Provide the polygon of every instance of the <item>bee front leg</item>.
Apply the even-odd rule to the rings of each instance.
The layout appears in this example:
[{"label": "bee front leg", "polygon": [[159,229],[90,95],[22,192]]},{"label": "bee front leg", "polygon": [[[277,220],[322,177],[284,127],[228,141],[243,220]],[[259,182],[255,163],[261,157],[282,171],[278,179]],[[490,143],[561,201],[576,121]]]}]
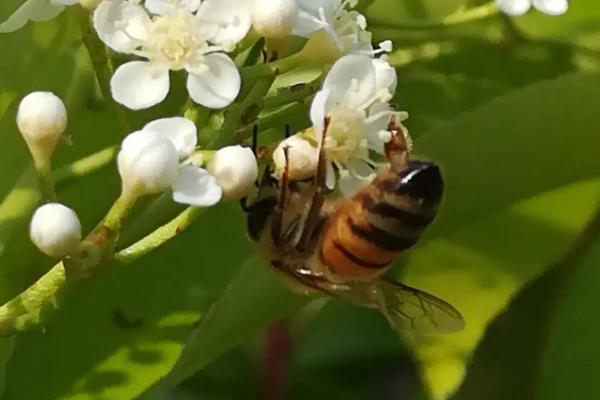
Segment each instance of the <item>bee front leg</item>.
[{"label": "bee front leg", "polygon": [[283,149],[285,160],[285,165],[279,184],[281,185],[280,189],[278,202],[274,209],[272,217],[272,226],[271,233],[273,242],[276,247],[281,247],[284,243],[283,225],[284,221],[283,214],[287,200],[289,185],[289,147],[285,146]]},{"label": "bee front leg", "polygon": [[326,154],[324,149],[327,132],[329,127],[330,119],[326,118],[324,122],[323,134],[320,142],[317,169],[314,181],[315,185],[315,190],[305,222],[303,231],[297,246],[297,250],[303,252],[309,249],[314,242],[315,232],[321,220],[321,212],[325,199],[325,194],[327,190],[326,184],[327,166]]}]

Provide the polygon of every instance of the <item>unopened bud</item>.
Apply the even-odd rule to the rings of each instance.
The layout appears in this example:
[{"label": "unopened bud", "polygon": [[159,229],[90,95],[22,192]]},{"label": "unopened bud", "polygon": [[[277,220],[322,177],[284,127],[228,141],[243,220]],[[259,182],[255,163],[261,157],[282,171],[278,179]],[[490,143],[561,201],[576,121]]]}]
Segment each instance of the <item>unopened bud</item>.
[{"label": "unopened bud", "polygon": [[157,193],[168,189],[176,176],[178,167],[178,156],[175,147],[171,141],[158,133],[151,131],[137,131],[128,135],[123,141],[117,159],[119,172],[122,180],[123,192],[128,192],[140,196]]},{"label": "unopened bud", "polygon": [[242,198],[247,194],[257,179],[258,175],[258,167],[256,159],[253,153],[250,149],[238,145],[225,147],[217,151],[207,165],[207,170],[216,180],[223,190],[223,197],[225,200]]},{"label": "unopened bud", "polygon": [[30,225],[30,236],[33,243],[44,253],[53,257],[61,257],[70,253],[76,250],[82,238],[81,231],[81,225],[76,213],[68,207],[58,203],[49,203],[39,207],[34,213]]},{"label": "unopened bud", "polygon": [[281,178],[286,165],[286,160],[284,148],[288,147],[288,178],[291,180],[302,180],[312,177],[316,172],[318,160],[318,151],[316,147],[312,145],[309,141],[297,135],[293,135],[279,143],[272,156],[275,167],[275,172],[278,178]]},{"label": "unopened bud", "polygon": [[67,124],[67,115],[65,105],[59,97],[50,92],[32,92],[22,99],[17,112],[17,125],[28,146],[36,164],[41,165],[47,163],[59,139],[65,131]]},{"label": "unopened bud", "polygon": [[299,8],[296,0],[255,0],[253,12],[253,26],[255,31],[260,35],[267,38],[281,38],[290,34],[296,23],[299,13]]}]

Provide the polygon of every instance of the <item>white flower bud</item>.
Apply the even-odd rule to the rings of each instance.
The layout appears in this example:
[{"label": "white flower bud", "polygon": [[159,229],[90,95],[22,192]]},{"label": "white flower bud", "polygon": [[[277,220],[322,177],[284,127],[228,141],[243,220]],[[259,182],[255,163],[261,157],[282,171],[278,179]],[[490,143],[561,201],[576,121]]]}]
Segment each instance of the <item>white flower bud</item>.
[{"label": "white flower bud", "polygon": [[59,139],[66,129],[67,121],[67,115],[65,106],[61,99],[50,92],[32,92],[22,99],[17,112],[17,125],[27,144],[34,159],[37,164],[43,164],[48,161]]},{"label": "white flower bud", "polygon": [[296,0],[255,0],[253,12],[253,26],[255,31],[260,35],[267,38],[281,38],[290,34],[296,23],[299,13],[299,8]]},{"label": "white flower bud", "polygon": [[256,159],[251,149],[237,145],[225,147],[217,151],[207,165],[207,170],[216,180],[223,190],[223,198],[227,200],[232,199],[239,199],[246,195],[257,179],[258,175],[258,167]]},{"label": "white flower bud", "polygon": [[280,142],[274,151],[272,156],[275,167],[276,177],[281,178],[286,162],[284,151],[284,147],[288,147],[289,166],[288,173],[289,180],[302,180],[312,177],[316,172],[318,160],[318,149],[305,139],[297,135],[293,135]]},{"label": "white flower bud", "polygon": [[59,203],[49,203],[39,207],[34,213],[30,225],[30,237],[33,243],[44,253],[52,257],[61,257],[70,253],[76,250],[82,238],[81,229],[81,225],[77,215],[73,210]]},{"label": "white flower bud", "polygon": [[177,174],[178,164],[177,150],[171,141],[158,133],[146,130],[131,133],[124,139],[117,159],[119,172],[121,177],[124,192],[132,192],[139,196],[156,193],[169,189]]}]

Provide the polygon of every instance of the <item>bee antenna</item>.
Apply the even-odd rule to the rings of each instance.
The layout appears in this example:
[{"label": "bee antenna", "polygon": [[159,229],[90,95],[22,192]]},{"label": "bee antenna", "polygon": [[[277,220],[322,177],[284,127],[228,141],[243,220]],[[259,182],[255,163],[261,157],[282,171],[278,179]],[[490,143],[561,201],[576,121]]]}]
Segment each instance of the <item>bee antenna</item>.
[{"label": "bee antenna", "polygon": [[258,144],[258,124],[254,124],[253,128],[252,137],[251,149],[253,153],[255,156],[256,157],[258,156],[257,152]]},{"label": "bee antenna", "polygon": [[291,129],[290,124],[286,124],[285,127],[285,137],[286,139],[290,137],[291,135]]},{"label": "bee antenna", "polygon": [[330,123],[330,117],[325,117],[324,122],[323,131],[319,145],[318,162],[317,166],[316,181],[316,185],[319,187],[324,187],[326,178],[326,162],[325,149],[324,147],[327,134]]},{"label": "bee antenna", "polygon": [[393,169],[398,170],[404,170],[408,164],[408,143],[402,125],[398,125],[395,118],[391,117],[387,130],[390,132],[391,136],[390,140],[385,145],[385,153]]}]

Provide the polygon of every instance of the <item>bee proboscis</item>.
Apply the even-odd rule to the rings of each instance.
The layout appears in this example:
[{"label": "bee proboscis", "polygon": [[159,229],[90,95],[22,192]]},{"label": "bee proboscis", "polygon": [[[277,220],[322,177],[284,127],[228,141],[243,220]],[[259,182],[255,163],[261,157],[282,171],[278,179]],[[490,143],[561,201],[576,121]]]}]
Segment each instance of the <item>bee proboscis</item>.
[{"label": "bee proboscis", "polygon": [[260,243],[263,255],[272,267],[306,293],[317,292],[348,301],[355,304],[379,310],[396,330],[415,330],[422,333],[454,332],[464,328],[464,321],[460,313],[450,304],[428,293],[381,276],[399,254],[415,244],[425,229],[433,220],[443,193],[443,181],[438,166],[430,162],[410,160],[406,138],[402,130],[392,119],[388,128],[392,136],[385,148],[389,166],[379,171],[373,181],[350,198],[328,199],[325,182],[326,158],[323,146],[329,123],[327,119],[319,147],[318,164],[316,174],[308,185],[302,182],[292,182],[288,179],[289,157],[285,148],[286,166],[279,179],[273,177],[271,168],[266,169],[254,204],[246,208],[248,231],[251,238]]}]

